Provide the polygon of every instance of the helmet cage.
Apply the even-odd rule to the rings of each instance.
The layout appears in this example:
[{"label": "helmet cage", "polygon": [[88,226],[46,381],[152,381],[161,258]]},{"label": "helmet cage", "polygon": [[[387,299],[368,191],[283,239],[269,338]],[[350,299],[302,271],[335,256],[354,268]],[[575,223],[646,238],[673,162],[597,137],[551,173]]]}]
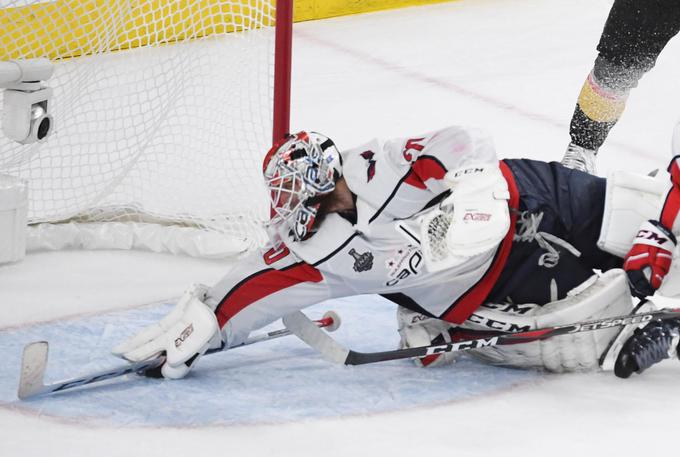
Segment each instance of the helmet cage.
[{"label": "helmet cage", "polygon": [[292,236],[295,241],[303,240],[312,230],[320,204],[318,197],[331,193],[335,188],[335,181],[340,175],[340,160],[339,153],[330,139],[317,133],[300,132],[290,137],[280,145],[275,145],[265,159],[264,176],[269,192],[271,207],[270,220],[267,227],[270,236],[277,245],[285,235]]}]

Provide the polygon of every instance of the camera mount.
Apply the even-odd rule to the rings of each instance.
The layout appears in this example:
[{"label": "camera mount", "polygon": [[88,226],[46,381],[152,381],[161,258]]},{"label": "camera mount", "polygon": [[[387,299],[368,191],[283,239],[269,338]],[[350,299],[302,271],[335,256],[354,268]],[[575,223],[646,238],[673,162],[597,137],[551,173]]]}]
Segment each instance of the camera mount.
[{"label": "camera mount", "polygon": [[34,59],[0,62],[0,88],[5,88],[4,94],[2,120],[2,130],[7,137],[22,144],[32,143],[45,140],[53,129],[53,120],[48,111],[51,98],[53,93],[52,89],[41,84],[52,76],[54,69],[52,64],[47,58]]}]

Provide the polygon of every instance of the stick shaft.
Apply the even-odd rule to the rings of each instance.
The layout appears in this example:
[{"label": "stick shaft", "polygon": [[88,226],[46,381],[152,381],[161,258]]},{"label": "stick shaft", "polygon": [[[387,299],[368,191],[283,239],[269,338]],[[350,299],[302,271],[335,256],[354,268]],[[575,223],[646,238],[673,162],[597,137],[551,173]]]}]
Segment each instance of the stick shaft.
[{"label": "stick shaft", "polygon": [[[165,357],[161,356],[153,359],[139,362],[131,363],[127,365],[115,368],[103,370],[98,372],[53,383],[43,385],[39,388],[31,390],[25,394],[20,394],[18,398],[25,399],[40,395],[61,391],[118,377],[135,373],[141,373],[161,366],[165,361]],[[228,349],[241,347],[257,343],[271,340],[290,335],[290,331],[284,328],[272,331],[265,334],[253,336],[241,344]],[[314,322],[318,328],[328,327],[332,326],[334,322],[332,318],[325,317]],[[225,346],[208,350],[205,354],[210,354],[223,351]],[[21,384],[19,392],[23,391]]]},{"label": "stick shaft", "polygon": [[578,333],[635,324],[642,324],[657,319],[680,318],[680,308],[666,309],[634,315],[619,316],[561,326],[550,327],[523,332],[501,334],[483,338],[467,340],[440,345],[433,345],[379,352],[366,353],[349,350],[344,363],[348,365],[359,365],[401,359],[419,357],[441,353],[461,351],[495,346],[528,343],[561,335]]}]

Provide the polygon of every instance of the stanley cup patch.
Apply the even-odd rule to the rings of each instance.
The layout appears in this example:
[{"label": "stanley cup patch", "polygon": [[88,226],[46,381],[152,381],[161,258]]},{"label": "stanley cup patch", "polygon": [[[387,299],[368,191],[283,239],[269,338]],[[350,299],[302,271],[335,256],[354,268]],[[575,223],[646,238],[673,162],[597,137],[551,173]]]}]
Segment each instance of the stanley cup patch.
[{"label": "stanley cup patch", "polygon": [[348,252],[355,260],[353,267],[354,271],[358,272],[362,272],[367,271],[372,269],[373,265],[373,254],[369,251],[360,254],[353,248]]}]

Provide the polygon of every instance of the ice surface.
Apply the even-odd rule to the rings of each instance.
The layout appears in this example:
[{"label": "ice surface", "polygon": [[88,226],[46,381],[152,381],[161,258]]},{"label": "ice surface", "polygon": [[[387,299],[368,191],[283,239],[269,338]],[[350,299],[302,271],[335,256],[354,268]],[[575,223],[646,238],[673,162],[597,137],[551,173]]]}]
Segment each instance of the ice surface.
[{"label": "ice surface", "polygon": [[[410,361],[391,362],[362,368],[330,365],[293,336],[204,357],[188,379],[179,382],[165,381],[129,376],[90,387],[21,403],[21,407],[44,414],[104,424],[135,426],[190,426],[276,423],[403,410],[480,396],[527,382],[543,375],[532,371],[494,368],[469,359],[461,360],[459,365],[429,370],[416,370]],[[109,354],[111,347],[143,326],[156,322],[170,310],[170,303],[153,306],[26,327],[0,333],[0,345],[7,350],[6,365],[16,367],[0,373],[0,402],[16,403],[16,389],[22,346],[31,341],[44,340],[52,341],[47,383],[120,365],[122,361]],[[314,306],[311,316],[319,317],[331,306],[341,314],[344,323],[334,336],[349,346],[369,350],[393,349],[397,344],[394,305],[378,297],[363,297],[352,300],[339,300]],[[372,319],[364,319],[367,307]]]},{"label": "ice surface", "polygon": [[[0,370],[0,456],[161,456],[212,455],[247,456],[391,456],[452,455],[459,456],[610,455],[620,456],[675,455],[680,363],[670,360],[623,381],[608,373],[575,374],[524,379],[506,389],[475,390],[495,379],[493,373],[473,363],[430,372],[408,367],[405,362],[348,369],[330,366],[300,343],[286,339],[206,358],[197,369],[197,381],[184,380],[189,395],[210,393],[207,386],[222,388],[213,375],[227,383],[234,395],[249,395],[259,407],[296,394],[298,382],[318,382],[321,387],[308,393],[314,405],[281,404],[266,409],[280,415],[253,425],[256,408],[228,425],[230,412],[207,406],[219,418],[188,426],[158,410],[183,405],[181,415],[199,418],[204,402],[189,402],[176,386],[175,396],[160,408],[154,396],[170,395],[170,387],[152,388],[131,381],[20,405],[12,399],[20,345],[42,332],[70,329],[62,338],[50,339],[54,349],[47,376],[71,373],[58,363],[59,357],[77,357],[72,363],[109,364],[107,343],[127,332],[123,329],[106,321],[117,316],[128,325],[141,325],[124,317],[155,310],[129,307],[176,297],[191,281],[215,282],[225,267],[219,263],[141,253],[65,253],[33,254],[20,264],[0,267],[0,315],[2,364]],[[373,137],[408,136],[454,123],[485,127],[493,136],[500,156],[559,160],[568,142],[568,125],[580,87],[595,58],[595,49],[611,0],[464,0],[457,2],[296,24],[292,129],[313,129],[331,135],[340,147],[351,147]],[[680,113],[680,39],[673,39],[652,70],[632,93],[624,115],[602,150],[597,163],[602,174],[616,168],[643,171],[664,165],[669,156],[671,131]],[[377,303],[362,301],[336,308],[347,319],[338,336],[360,348],[385,348],[396,343],[392,316]],[[389,391],[383,384],[386,377],[391,386],[413,379],[412,390]],[[60,322],[60,317],[123,309],[120,314],[82,316]],[[460,392],[459,377],[473,378],[467,394]],[[417,406],[406,404],[410,394],[429,397]],[[154,425],[138,426],[142,412],[158,421]],[[134,392],[138,400],[128,409],[124,392]],[[373,393],[376,403],[352,402],[353,395],[366,399]],[[317,414],[300,419],[300,411],[313,408]],[[237,372],[252,382],[239,386]],[[452,392],[442,389],[453,378]],[[342,405],[342,412],[331,411],[331,405]],[[74,410],[90,409],[84,418]],[[54,324],[31,325],[55,318]],[[17,335],[8,342],[7,331]]]}]

